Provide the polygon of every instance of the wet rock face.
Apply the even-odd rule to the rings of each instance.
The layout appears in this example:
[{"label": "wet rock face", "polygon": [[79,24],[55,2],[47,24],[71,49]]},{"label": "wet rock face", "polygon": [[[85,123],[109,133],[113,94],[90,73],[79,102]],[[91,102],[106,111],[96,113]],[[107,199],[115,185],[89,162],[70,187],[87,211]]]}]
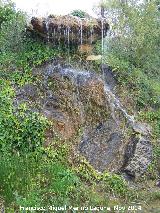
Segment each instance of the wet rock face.
[{"label": "wet rock face", "polygon": [[111,68],[112,67],[107,66],[109,65],[103,64],[102,63],[102,68],[101,66],[102,71],[104,74],[105,81],[107,85],[108,85],[111,90],[114,90],[117,84],[116,79],[115,81],[116,77]]},{"label": "wet rock face", "polygon": [[123,155],[122,151],[125,143],[122,132],[120,130],[114,121],[115,120],[109,120],[103,124],[101,122],[94,130],[87,132],[89,133],[85,133],[79,146],[80,150],[80,151],[94,167],[97,170],[102,172],[103,171],[107,168],[108,170],[113,171],[118,171],[118,170],[123,164]]},{"label": "wet rock face", "polygon": [[[73,44],[78,44],[76,45],[85,44],[91,44],[95,42],[102,37],[102,25],[101,20],[90,17],[84,18],[83,19],[78,17],[69,15],[64,15],[66,16],[50,16],[46,18],[39,18],[33,17],[31,21],[31,25],[29,29],[39,34],[40,36],[53,43],[60,43],[60,42],[68,44],[68,45]],[[109,25],[106,20],[103,20],[103,35],[106,36],[106,34],[109,28]]]},{"label": "wet rock face", "polygon": [[[19,103],[26,102],[31,109],[39,112],[48,118],[53,124],[55,132],[46,134],[46,145],[52,143],[52,137],[50,136],[55,134],[65,141],[69,139],[77,142],[76,148],[79,153],[84,156],[95,169],[101,172],[105,170],[113,172],[123,172],[127,176],[133,178],[137,178],[145,172],[152,159],[152,148],[150,140],[150,134],[151,130],[147,125],[137,122],[130,116],[127,113],[123,106],[109,88],[105,89],[105,84],[111,80],[111,88],[115,86],[116,83],[113,78],[112,72],[106,73],[105,78],[109,78],[105,83],[101,76],[88,71],[78,70],[61,65],[56,60],[51,63],[40,67],[33,70],[33,74],[37,81],[34,85],[30,84],[26,85],[20,89],[16,89],[17,93],[15,100],[15,104],[18,105]],[[81,136],[76,139],[77,134],[80,128],[83,130]]]}]

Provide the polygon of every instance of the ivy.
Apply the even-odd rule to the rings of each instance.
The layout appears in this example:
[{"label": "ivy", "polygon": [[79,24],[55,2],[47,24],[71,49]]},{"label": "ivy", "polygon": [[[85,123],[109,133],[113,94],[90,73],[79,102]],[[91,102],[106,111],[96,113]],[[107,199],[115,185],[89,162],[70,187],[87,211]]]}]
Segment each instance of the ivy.
[{"label": "ivy", "polygon": [[42,146],[44,139],[44,133],[47,123],[46,119],[37,113],[30,111],[28,111],[25,105],[21,104],[18,108],[14,107],[13,103],[14,91],[9,82],[5,81],[0,81],[0,109],[1,107],[0,116],[0,150],[4,152],[21,152],[25,150],[26,151],[35,151],[37,147],[38,147]]}]

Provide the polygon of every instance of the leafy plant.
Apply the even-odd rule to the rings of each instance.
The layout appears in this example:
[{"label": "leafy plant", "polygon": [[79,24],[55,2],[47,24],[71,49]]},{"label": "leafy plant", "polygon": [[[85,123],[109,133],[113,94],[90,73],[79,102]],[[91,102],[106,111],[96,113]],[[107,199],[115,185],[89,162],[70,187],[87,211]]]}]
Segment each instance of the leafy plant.
[{"label": "leafy plant", "polygon": [[160,91],[158,86],[154,86],[159,84],[160,68],[160,59],[159,61],[160,56],[159,47],[160,29],[159,20],[160,14],[157,8],[157,4],[153,1],[146,1],[143,3],[138,3],[138,1],[129,1],[123,2],[118,0],[108,1],[106,0],[104,5],[109,12],[113,15],[114,21],[112,25],[111,30],[112,36],[106,38],[105,49],[105,60],[109,65],[113,67],[114,72],[116,72],[120,84],[127,86],[129,90],[132,88],[132,91],[137,91],[135,95],[137,103],[137,107],[142,108],[148,105],[152,107],[158,107],[160,103],[159,100]]},{"label": "leafy plant", "polygon": [[13,156],[4,155],[3,156],[1,152],[0,157],[0,176],[1,180],[0,193],[5,199],[6,203],[6,207],[11,207],[14,202],[14,207],[19,208],[20,205],[25,207],[32,206],[44,206],[48,207],[50,205],[64,205],[68,197],[71,201],[72,197],[70,195],[78,186],[80,182],[78,177],[69,169],[68,169],[59,162],[49,161],[45,159],[45,155],[38,154],[36,159],[34,153],[27,154],[18,156],[19,155],[11,155]]},{"label": "leafy plant", "polygon": [[16,10],[13,3],[11,2],[6,3],[6,2],[1,5],[0,6],[0,51],[3,52],[8,51],[6,50],[13,51],[19,51],[22,49],[23,45],[22,46],[24,34],[26,22],[26,18],[24,14],[21,12]]},{"label": "leafy plant", "polygon": [[0,150],[3,151],[20,151],[24,150],[29,151],[33,151],[38,147],[42,145],[44,140],[44,131],[47,123],[45,118],[44,118],[36,113],[27,111],[26,107],[22,104],[17,110],[13,105],[13,101],[14,91],[10,85],[6,82],[1,81],[3,82],[0,82],[0,105],[1,109],[0,114]]},{"label": "leafy plant", "polygon": [[81,10],[73,10],[71,13],[71,15],[76,16],[80,18],[85,18],[86,16],[86,12],[85,12]]}]

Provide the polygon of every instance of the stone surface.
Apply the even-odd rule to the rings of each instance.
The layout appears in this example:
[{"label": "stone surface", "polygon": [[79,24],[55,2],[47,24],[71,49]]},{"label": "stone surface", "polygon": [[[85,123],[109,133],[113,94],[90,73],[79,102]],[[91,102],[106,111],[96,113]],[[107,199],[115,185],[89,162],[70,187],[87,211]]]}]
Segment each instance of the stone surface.
[{"label": "stone surface", "polygon": [[[41,18],[33,17],[31,20],[31,25],[29,25],[28,30],[33,31],[39,34],[40,36],[53,43],[58,43],[60,42],[68,44],[68,45],[73,44],[90,44],[94,43],[99,39],[100,39],[102,35],[101,29],[102,23],[101,25],[101,20],[93,18],[94,17],[79,18],[75,16],[70,15],[67,15],[63,16],[49,16],[46,18]],[[104,36],[106,35],[108,28],[109,30],[109,25],[106,20],[103,20],[103,32]]]},{"label": "stone surface", "polygon": [[[112,72],[108,67],[104,67],[105,77],[105,83],[102,76],[90,71],[76,70],[62,63],[63,60],[53,60],[52,62],[44,65],[33,70],[33,74],[37,81],[33,84],[28,84],[21,88],[16,88],[17,94],[15,100],[16,105],[25,101],[31,109],[39,112],[48,118],[53,124],[54,132],[50,132],[46,133],[46,145],[50,144],[55,135],[59,137],[64,141],[69,140],[73,141],[73,144],[77,143],[76,148],[79,153],[84,156],[95,169],[101,172],[105,170],[113,172],[120,172],[132,179],[140,177],[146,170],[152,159],[151,130],[148,125],[140,123],[134,120],[133,116],[128,115],[126,110],[115,95],[113,94],[112,89],[117,85]],[[81,136],[77,137],[77,136],[81,128]]]},{"label": "stone surface", "polygon": [[81,54],[92,54],[93,49],[93,45],[89,44],[82,44],[78,46],[78,52]]},{"label": "stone surface", "polygon": [[130,155],[126,166],[125,167],[124,172],[127,173],[127,174],[137,178],[141,176],[146,170],[152,159],[152,148],[151,143],[148,139],[144,137],[140,137],[137,141],[137,142],[133,151],[132,155]]},{"label": "stone surface", "polygon": [[102,172],[103,171],[107,169],[107,170],[114,171],[118,171],[118,170],[123,164],[124,159],[122,158],[124,157],[123,152],[124,143],[125,143],[123,135],[121,131],[113,120],[109,119],[111,120],[109,120],[103,124],[99,124],[96,128],[86,133],[84,133],[84,135],[80,144],[80,151],[94,167],[97,170]]},{"label": "stone surface", "polygon": [[95,61],[103,59],[102,58],[102,56],[100,55],[90,55],[88,56],[87,56],[86,60],[91,61]]},{"label": "stone surface", "polygon": [[114,90],[117,84],[116,80],[114,79],[116,79],[116,75],[115,74],[112,70],[111,67],[107,66],[109,65],[103,64],[102,63],[101,69],[104,74],[105,81],[107,85],[108,85],[111,90]]}]

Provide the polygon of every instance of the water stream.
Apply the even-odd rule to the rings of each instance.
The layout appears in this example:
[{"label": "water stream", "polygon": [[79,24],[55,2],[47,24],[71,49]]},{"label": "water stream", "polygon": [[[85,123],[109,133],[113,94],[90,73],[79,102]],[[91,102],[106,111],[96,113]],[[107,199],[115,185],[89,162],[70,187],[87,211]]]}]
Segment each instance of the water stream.
[{"label": "water stream", "polygon": [[50,36],[49,32],[50,34],[49,29],[49,20],[47,18],[46,22],[46,26],[47,36],[47,40],[48,44],[50,40]]},{"label": "water stream", "polygon": [[[101,61],[101,65],[105,64],[104,63],[104,59],[103,61],[104,57],[104,20],[102,16],[101,21],[101,56],[102,54]],[[104,80],[105,80],[105,76],[103,66],[102,67],[102,75]]]},{"label": "water stream", "polygon": [[80,43],[82,46],[83,42],[83,24],[81,19],[80,21]]},{"label": "water stream", "polygon": [[[116,116],[116,111],[120,111],[126,119],[128,123],[130,123],[132,126],[135,122],[134,116],[129,115],[126,110],[123,106],[120,101],[112,91],[110,88],[110,85],[107,84],[101,76],[98,76],[96,75],[97,80],[103,82],[104,86],[104,93],[106,97],[107,103],[109,103],[113,119],[114,119],[117,124],[119,124],[119,121],[117,117]],[[70,78],[74,85],[78,85],[76,86],[77,90],[77,100],[79,101],[79,105],[82,110],[81,114],[83,120],[83,107],[80,100],[79,91],[79,81],[81,81],[85,83],[89,79],[94,75],[92,72],[83,70],[79,70],[68,68],[67,69],[63,69],[61,70],[61,74]]]},{"label": "water stream", "polygon": [[116,110],[120,110],[123,114],[127,120],[130,124],[134,124],[135,120],[134,121],[134,116],[129,115],[122,105],[119,100],[111,90],[110,91],[109,84],[108,86],[105,82],[104,89],[105,93],[108,98],[108,99],[110,106],[112,114],[113,119],[115,120],[117,124],[119,123],[118,119],[117,119],[115,114]]},{"label": "water stream", "polygon": [[112,114],[113,119],[114,119],[117,124],[119,123],[118,119],[117,119],[115,114],[116,110],[117,109],[121,111],[128,121],[128,122],[133,124],[135,122],[134,120],[134,116],[130,116],[127,112],[123,107],[119,100],[111,90],[110,87],[110,85],[107,85],[106,81],[105,83],[105,72],[103,64],[104,64],[104,55],[105,41],[104,41],[106,33],[104,30],[104,19],[105,18],[101,17],[101,53],[102,57],[101,59],[102,71],[102,75],[104,83],[104,90],[109,102]]},{"label": "water stream", "polygon": [[67,40],[68,48],[70,48],[70,27],[68,27],[67,30]]},{"label": "water stream", "polygon": [[[117,118],[116,117],[116,110],[120,110],[123,114],[129,123],[135,124],[134,123],[135,121],[133,116],[129,115],[122,105],[119,100],[111,90],[109,85],[105,82],[105,71],[102,65],[102,76],[98,78],[100,79],[98,80],[103,81],[104,87],[104,92],[111,109],[112,116],[114,120],[118,123],[119,122]],[[78,83],[79,79],[83,79],[84,83],[87,79],[91,77],[92,73],[88,71],[77,70],[68,68],[69,69],[62,69],[63,75],[63,76],[67,76],[72,79],[73,84],[77,85],[77,104],[79,104],[82,120],[84,116],[83,113],[83,107],[80,98]],[[64,43],[67,48],[68,52],[68,64],[70,64],[70,39],[73,39],[73,34],[72,30],[70,33],[70,27],[68,26],[63,32],[63,37],[64,35],[65,39]],[[104,46],[105,41],[105,37],[106,33],[104,27],[104,19],[105,18],[101,17],[101,54],[102,56],[101,61],[101,65],[105,64],[104,63],[104,52],[105,44]],[[80,42],[81,46],[83,43],[83,23],[82,19],[78,18],[80,26],[79,28]],[[62,30],[60,25],[57,30],[58,32],[58,48],[60,48],[61,38],[62,34],[61,30]],[[46,20],[47,39],[48,43],[50,39],[49,30],[49,22],[50,21]],[[90,43],[92,44],[93,29],[91,27],[90,31],[91,39]],[[56,34],[55,28],[53,32],[53,38]],[[51,65],[50,68],[51,70]]]}]

